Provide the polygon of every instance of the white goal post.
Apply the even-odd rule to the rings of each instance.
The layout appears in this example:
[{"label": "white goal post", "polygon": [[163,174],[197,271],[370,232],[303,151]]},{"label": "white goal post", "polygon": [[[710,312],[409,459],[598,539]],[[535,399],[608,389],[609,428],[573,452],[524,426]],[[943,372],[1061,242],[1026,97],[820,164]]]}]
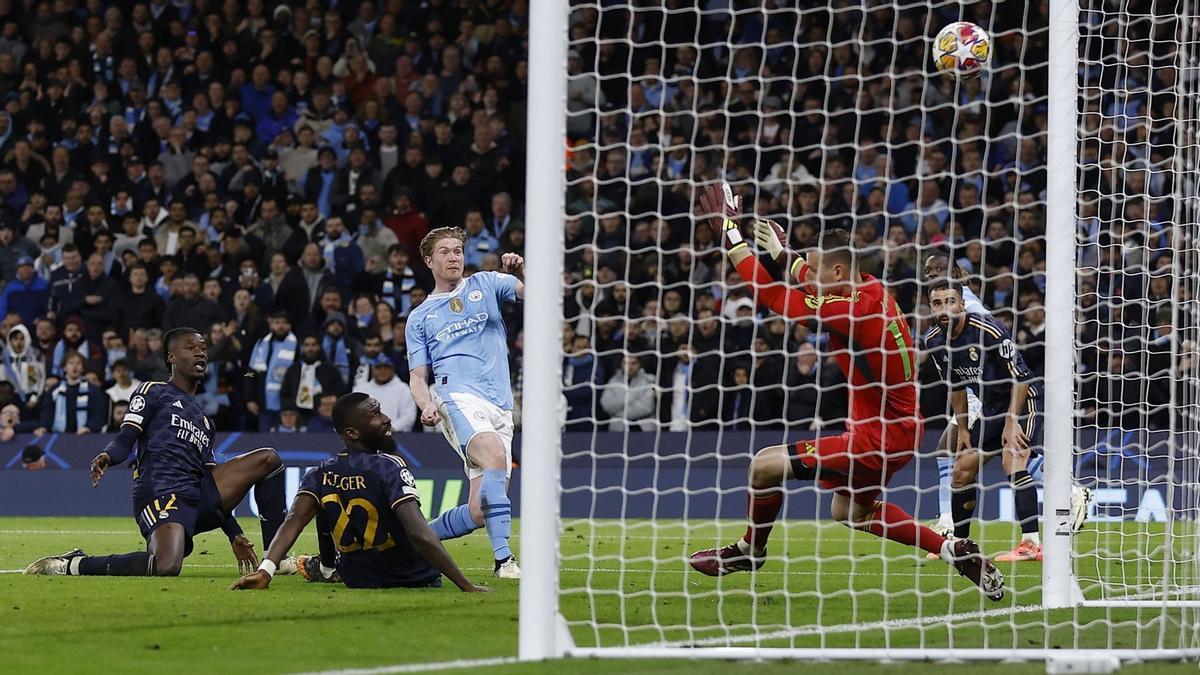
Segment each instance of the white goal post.
[{"label": "white goal post", "polygon": [[[811,486],[790,486],[775,531],[770,571],[711,580],[687,567],[688,549],[725,545],[744,528],[745,468],[757,448],[801,438],[814,426],[793,427],[787,414],[758,423],[755,392],[744,416],[730,399],[744,382],[719,374],[720,407],[712,431],[694,418],[672,424],[660,410],[639,432],[633,423],[613,427],[596,412],[564,442],[564,297],[588,287],[597,302],[615,286],[664,306],[667,292],[656,282],[600,279],[600,225],[581,252],[570,249],[564,221],[618,215],[626,229],[618,260],[631,256],[635,219],[666,229],[665,197],[648,210],[624,202],[602,209],[595,194],[583,211],[571,211],[568,198],[571,152],[587,152],[596,166],[613,150],[628,163],[642,142],[658,148],[660,179],[673,138],[603,139],[603,115],[639,116],[629,107],[579,109],[568,102],[568,53],[587,40],[598,62],[604,44],[621,43],[632,70],[634,46],[681,44],[643,33],[576,35],[569,24],[573,12],[605,13],[619,12],[635,26],[638,12],[696,15],[695,50],[723,53],[730,101],[739,82],[763,80],[768,40],[716,43],[700,29],[705,17],[761,3],[530,0],[523,381],[521,409],[519,657],[919,660],[1200,659],[1200,385],[1195,347],[1200,339],[1200,33],[1200,1],[1151,2],[1139,0],[1050,0],[1044,44],[1048,54],[1021,61],[1019,78],[1042,66],[1049,83],[1041,100],[973,100],[954,85],[935,105],[957,105],[963,95],[989,121],[993,106],[1030,107],[1015,130],[984,129],[981,145],[1019,147],[1034,106],[1045,105],[1045,185],[1032,205],[1000,190],[1008,218],[1036,208],[1042,215],[1044,324],[1029,339],[1044,348],[1044,476],[1041,494],[1043,562],[1010,566],[1013,597],[989,605],[941,563],[832,523],[827,505]],[[764,2],[759,13],[764,37],[772,14],[795,13],[795,34],[781,36],[802,55],[823,54],[832,73],[844,48],[892,54],[893,66],[918,48],[922,82],[914,99],[924,116],[922,87],[934,87],[926,46],[941,25],[916,26],[917,40],[869,41],[864,31],[848,42],[830,33],[811,51],[806,13],[886,6],[898,16],[906,6],[925,5],[927,16],[971,20],[973,3],[926,0],[922,2]],[[1152,149],[1137,155],[1137,119],[1137,78],[1110,58],[1104,40],[1172,59],[1174,151],[1156,165]],[[1120,309],[1100,315],[1088,304],[1112,270],[1104,255],[1144,259],[1139,283],[1169,278],[1167,301],[1113,299],[1144,311],[1146,331],[1115,346]],[[1119,424],[1121,396],[1102,398],[1097,380],[1127,381],[1138,373],[1104,371],[1115,359],[1149,368],[1155,327],[1167,330],[1165,410],[1150,410],[1144,383],[1136,411]],[[925,447],[903,478],[890,485],[923,521],[936,515],[937,485],[924,481],[936,453]],[[657,326],[654,339],[615,338],[618,366],[680,325],[693,337],[704,319],[660,312],[633,321]],[[1125,183],[1094,200],[1115,210],[1105,215],[1080,206],[1092,200],[1090,176],[1144,173],[1141,194]],[[705,282],[690,274],[678,285],[733,306],[740,297],[719,266]],[[1170,203],[1170,221],[1132,243],[1128,214]],[[1072,488],[1086,483],[1099,496],[1083,534],[1071,528]],[[1177,32],[1148,38],[1175,41],[1162,49],[1140,42],[1139,22],[1153,23],[1170,4]],[[782,344],[749,347],[748,364],[776,355],[789,369],[798,358],[787,328]],[[913,173],[896,177],[922,186],[932,175],[921,128]],[[686,154],[724,157],[693,119]],[[1043,42],[1012,28],[992,40],[1017,53]],[[700,171],[691,163],[679,181],[694,186],[727,175],[725,164]],[[596,138],[569,148],[568,124],[590,115]],[[652,371],[661,405],[679,405],[670,395],[660,349]],[[1010,494],[984,484],[980,510],[993,515]],[[572,281],[563,254],[581,253],[593,275]],[[758,50],[757,72],[735,75],[741,50]],[[794,180],[799,174],[785,161],[785,175],[730,176],[731,181]],[[987,530],[995,548],[1012,529],[992,516]],[[587,334],[594,363],[601,357],[596,314]],[[701,244],[693,234],[676,243],[680,252],[699,257]],[[971,279],[991,287],[985,251]],[[1163,241],[1175,248],[1167,263],[1149,268]],[[1012,223],[1007,243],[1015,257],[1026,242]],[[982,168],[989,181],[1023,166],[1012,148],[1014,169]],[[1126,503],[1126,496],[1151,493],[1162,507]],[[766,117],[764,84],[749,111]],[[589,400],[597,412],[605,382],[596,382]],[[750,335],[752,345],[770,319],[754,319]],[[816,410],[836,399],[818,385]],[[927,252],[911,231],[912,258]],[[563,516],[567,498],[586,509]],[[856,121],[852,135],[856,144],[867,138]],[[800,101],[789,101],[793,123],[800,115]],[[960,178],[948,174],[943,182],[957,191]],[[951,156],[942,171],[953,174],[958,158]],[[732,315],[720,319],[723,331],[736,325]],[[698,392],[685,377],[686,402]],[[824,103],[829,105],[833,83],[824,83]],[[890,154],[893,139],[874,138]],[[1102,334],[1104,350],[1086,341]],[[718,357],[722,372],[735,363]],[[1008,288],[1011,307],[1020,289]]]}]

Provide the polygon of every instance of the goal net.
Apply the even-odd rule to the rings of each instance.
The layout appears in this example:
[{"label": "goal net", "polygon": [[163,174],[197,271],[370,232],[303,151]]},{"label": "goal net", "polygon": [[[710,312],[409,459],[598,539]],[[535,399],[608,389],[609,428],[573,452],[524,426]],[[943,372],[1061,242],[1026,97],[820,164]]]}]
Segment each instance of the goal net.
[{"label": "goal net", "polygon": [[[1195,1],[767,2],[646,2],[533,2],[530,48],[529,265],[523,382],[521,657],[632,656],[1006,659],[1072,654],[1110,658],[1176,658],[1200,655],[1198,509],[1197,196],[1200,41]],[[930,255],[947,251],[949,267],[1011,334],[1046,405],[1029,470],[1038,482],[1043,560],[997,564],[1007,580],[1003,601],[991,602],[943,560],[834,520],[829,492],[810,482],[788,481],[762,569],[713,578],[691,569],[691,552],[730,545],[746,532],[748,470],[758,449],[835,437],[846,429],[850,389],[822,326],[773,315],[728,261],[695,206],[699,188],[722,181],[744,198],[746,238],[753,219],[775,219],[796,251],[813,247],[832,229],[848,230],[859,270],[883,280],[917,340],[936,322],[930,307]],[[893,476],[881,498],[931,525],[949,511],[941,437],[951,417],[946,383],[918,346],[915,368],[925,429],[914,459]],[[990,558],[1022,542],[1010,480],[998,457],[980,469],[971,536]],[[936,75],[928,52],[933,35],[952,21],[972,21],[991,35],[991,64],[976,80]],[[1085,523],[1076,532],[1074,514],[1090,498]],[[776,280],[788,272],[760,256]]]}]

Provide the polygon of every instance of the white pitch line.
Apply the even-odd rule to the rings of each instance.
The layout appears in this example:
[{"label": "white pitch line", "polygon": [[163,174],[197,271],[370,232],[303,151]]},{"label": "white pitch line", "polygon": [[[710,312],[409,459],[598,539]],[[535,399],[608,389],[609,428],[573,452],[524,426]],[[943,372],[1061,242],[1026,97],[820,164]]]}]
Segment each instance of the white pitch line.
[{"label": "white pitch line", "polygon": [[816,635],[838,634],[878,630],[915,628],[927,625],[982,619],[1013,614],[1041,611],[1045,609],[1043,605],[1020,605],[1016,606],[968,612],[951,613],[934,616],[884,620],[866,623],[838,624],[831,626],[813,626],[747,635],[719,637],[658,643],[646,646],[659,647],[697,647],[726,646]]},{"label": "white pitch line", "polygon": [[455,669],[477,668],[511,664],[519,662],[516,657],[496,657],[486,659],[462,660],[396,665],[357,669],[345,669],[322,671],[315,671],[298,675],[384,675],[398,673],[407,673],[430,672]]}]

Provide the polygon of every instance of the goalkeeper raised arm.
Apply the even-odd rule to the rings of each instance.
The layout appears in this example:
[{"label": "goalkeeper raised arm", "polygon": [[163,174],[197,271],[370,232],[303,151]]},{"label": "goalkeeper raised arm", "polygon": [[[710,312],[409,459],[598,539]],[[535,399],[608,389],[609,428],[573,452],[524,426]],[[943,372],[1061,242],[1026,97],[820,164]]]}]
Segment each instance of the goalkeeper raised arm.
[{"label": "goalkeeper raised arm", "polygon": [[827,230],[821,234],[821,247],[802,257],[787,251],[779,225],[764,220],[755,224],[755,239],[776,259],[787,263],[789,274],[802,284],[798,290],[775,282],[758,261],[738,226],[742,203],[725,183],[707,187],[699,197],[704,214],[742,278],[754,286],[758,301],[787,318],[816,321],[818,328],[827,332],[835,358],[850,384],[850,412],[846,433],[764,448],[751,459],[748,524],[744,537],[723,548],[698,551],[689,560],[694,569],[711,576],[758,569],[765,563],[768,537],[783,504],[783,482],[787,479],[812,481],[833,494],[831,511],[834,518],[850,527],[937,554],[975,584],[993,601],[1004,596],[1004,578],[970,539],[950,541],[918,522],[899,506],[878,499],[891,477],[912,459],[923,431],[915,379],[915,353],[907,324],[896,303],[877,278],[857,272],[849,235],[844,230]]}]

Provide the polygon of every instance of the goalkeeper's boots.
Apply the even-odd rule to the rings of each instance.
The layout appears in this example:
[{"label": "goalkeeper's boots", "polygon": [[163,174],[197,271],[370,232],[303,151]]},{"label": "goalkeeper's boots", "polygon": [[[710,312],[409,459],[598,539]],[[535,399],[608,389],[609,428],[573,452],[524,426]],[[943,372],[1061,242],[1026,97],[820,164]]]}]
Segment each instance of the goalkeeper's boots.
[{"label": "goalkeeper's boots", "polygon": [[296,558],[297,574],[309,582],[326,583],[341,583],[341,577],[335,569],[328,577],[321,570],[320,555],[301,555]]},{"label": "goalkeeper's boots", "polygon": [[87,556],[82,550],[77,548],[63,554],[43,557],[33,562],[24,569],[24,575],[68,575],[71,562],[75,559]]},{"label": "goalkeeper's boots", "polygon": [[[939,530],[939,532],[947,541],[951,542],[951,546],[953,546],[953,542],[957,540],[956,539],[953,534],[953,529],[952,527],[948,534],[942,534]],[[926,559],[931,560],[936,560],[941,558],[940,554],[931,552],[926,554]]]},{"label": "goalkeeper's boots", "polygon": [[765,548],[759,556],[753,556],[743,552],[738,543],[738,541],[723,548],[697,551],[690,556],[689,563],[697,571],[703,574],[716,577],[738,572],[747,572],[759,569],[765,564],[766,558]]},{"label": "goalkeeper's boots", "polygon": [[1071,524],[1073,532],[1079,532],[1082,528],[1088,518],[1089,506],[1093,498],[1093,491],[1087,487],[1077,486],[1072,486],[1072,492],[1070,506]]},{"label": "goalkeeper's boots", "polygon": [[514,556],[511,555],[504,560],[495,560],[494,569],[494,576],[498,578],[505,579],[519,580],[521,577],[521,571]]},{"label": "goalkeeper's boots", "polygon": [[953,559],[953,565],[960,575],[967,578],[980,588],[983,593],[988,599],[997,602],[1004,598],[1004,575],[981,553],[977,544],[972,539],[960,539],[950,543]]},{"label": "goalkeeper's boots", "polygon": [[1023,562],[1042,561],[1043,557],[1042,546],[1026,540],[1023,540],[1011,551],[1000,554],[995,557],[995,562]]}]

